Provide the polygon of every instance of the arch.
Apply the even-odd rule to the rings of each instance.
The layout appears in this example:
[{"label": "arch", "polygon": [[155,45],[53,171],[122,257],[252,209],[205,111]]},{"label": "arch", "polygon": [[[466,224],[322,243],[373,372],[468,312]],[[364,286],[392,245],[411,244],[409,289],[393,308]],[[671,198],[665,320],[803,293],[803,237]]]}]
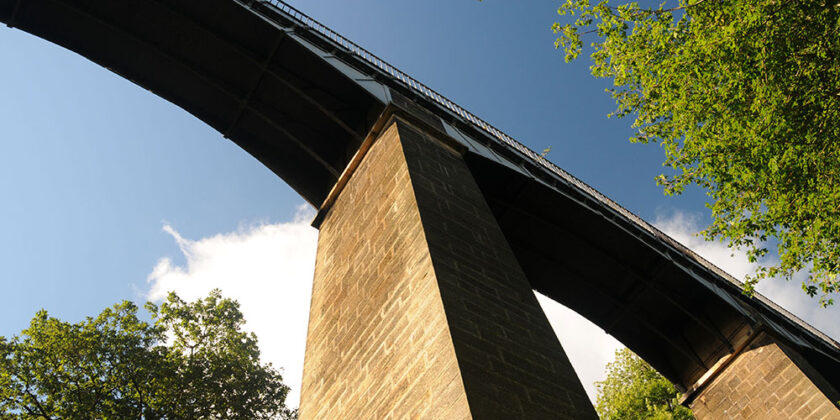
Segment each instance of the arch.
[{"label": "arch", "polygon": [[0,21],[70,49],[190,112],[253,155],[316,207],[328,212],[332,192],[360,149],[389,114],[397,112],[450,140],[461,152],[533,288],[584,315],[638,353],[684,391],[700,388],[707,373],[733,357],[761,330],[800,356],[804,364],[821,367],[821,390],[836,401],[840,375],[840,345],[766,299],[743,297],[737,281],[607,198],[445,98],[303,14],[278,1],[210,0],[201,1],[139,0],[116,2],[104,0],[0,0]]}]

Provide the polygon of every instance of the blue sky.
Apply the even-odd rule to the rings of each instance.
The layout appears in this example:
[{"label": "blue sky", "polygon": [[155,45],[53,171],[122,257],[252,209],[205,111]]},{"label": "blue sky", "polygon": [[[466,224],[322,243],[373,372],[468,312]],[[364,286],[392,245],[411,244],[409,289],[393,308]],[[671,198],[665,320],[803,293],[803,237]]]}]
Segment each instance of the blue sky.
[{"label": "blue sky", "polygon": [[[290,307],[305,300],[290,318],[298,337],[304,329],[309,260],[314,253],[314,231],[305,227],[309,214],[296,194],[256,160],[191,115],[76,54],[11,28],[1,27],[0,36],[2,94],[0,100],[0,277],[6,299],[0,309],[0,335],[12,335],[25,327],[37,309],[45,308],[58,317],[76,321],[122,299],[144,301],[167,287],[198,296],[211,284],[237,291],[236,297],[249,302],[247,318],[267,317],[252,292],[281,294]],[[630,120],[606,119],[615,106],[604,90],[609,84],[589,76],[587,59],[564,65],[562,54],[554,49],[550,25],[555,21],[557,1],[502,2],[498,1],[356,1],[291,1],[294,6],[417,78],[539,152],[551,145],[550,159],[645,219],[674,229],[670,232],[722,259],[716,262],[738,275],[750,267],[743,259],[728,259],[725,248],[693,239],[690,234],[709,219],[702,192],[692,191],[678,198],[666,198],[652,179],[662,171],[659,147],[628,144]],[[790,297],[791,306],[806,319],[825,329],[838,310],[814,312],[798,297]],[[245,260],[252,269],[266,263],[274,267],[254,271],[254,276],[275,275],[262,283],[244,278],[231,279]],[[271,360],[286,367],[296,364],[278,355]],[[284,346],[282,338],[267,338],[277,350]],[[615,343],[599,342],[607,356]],[[252,323],[280,328],[266,318]],[[779,286],[786,293],[799,288]]]}]

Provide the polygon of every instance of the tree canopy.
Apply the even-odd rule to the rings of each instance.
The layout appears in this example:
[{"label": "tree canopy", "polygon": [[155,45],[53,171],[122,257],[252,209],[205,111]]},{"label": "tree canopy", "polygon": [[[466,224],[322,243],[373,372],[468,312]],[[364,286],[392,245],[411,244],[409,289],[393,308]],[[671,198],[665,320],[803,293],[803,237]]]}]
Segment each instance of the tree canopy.
[{"label": "tree canopy", "polygon": [[[614,86],[609,91],[617,102],[616,117],[635,116],[633,142],[659,143],[664,151],[666,172],[657,179],[667,194],[680,194],[688,185],[697,185],[708,191],[713,222],[702,232],[708,240],[722,239],[735,248],[744,248],[751,262],[760,262],[759,268],[746,279],[745,290],[750,294],[759,279],[771,277],[790,278],[799,271],[809,272],[802,289],[826,306],[840,289],[840,121],[840,3],[836,0],[687,0],[645,8],[634,2],[615,6],[606,1],[566,0],[557,12],[564,17],[552,27],[558,37],[555,45],[564,50],[567,62],[580,56],[585,37],[592,37],[591,72],[596,77],[612,79]],[[779,257],[768,260],[768,252],[774,247]]]},{"label": "tree canopy", "polygon": [[596,382],[597,392],[596,410],[602,419],[623,420],[651,419],[656,420],[685,420],[694,418],[690,409],[679,405],[678,400],[679,394],[673,385],[649,365],[627,348],[616,350],[615,360],[607,365],[607,376],[604,381]]},{"label": "tree canopy", "polygon": [[22,334],[9,339],[0,336],[0,417],[27,419],[90,418],[113,419],[143,418],[148,419],[229,419],[295,418],[295,413],[283,406],[288,390],[279,373],[269,364],[260,364],[256,337],[241,330],[244,320],[237,302],[223,297],[217,289],[207,297],[188,304],[172,292],[159,307],[149,302],[146,306],[155,322],[149,323],[139,319],[137,305],[124,301],[78,323],[69,323],[52,317],[44,310],[39,311]]}]

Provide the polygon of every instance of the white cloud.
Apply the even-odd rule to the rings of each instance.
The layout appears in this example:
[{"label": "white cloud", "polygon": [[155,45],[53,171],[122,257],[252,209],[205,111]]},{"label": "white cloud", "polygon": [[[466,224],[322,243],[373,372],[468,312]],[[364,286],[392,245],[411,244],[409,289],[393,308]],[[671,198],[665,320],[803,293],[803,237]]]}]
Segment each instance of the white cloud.
[{"label": "white cloud", "polygon": [[284,382],[292,388],[287,400],[288,406],[298,406],[299,395],[317,240],[317,231],[308,224],[314,214],[308,206],[301,206],[293,222],[255,225],[233,232],[196,240],[184,239],[173,226],[165,225],[163,230],[174,237],[186,260],[185,266],[174,265],[170,258],[161,258],[148,277],[150,288],[147,298],[157,301],[163,299],[170,290],[186,300],[194,300],[205,296],[214,288],[220,288],[224,296],[238,300],[247,323],[245,328],[258,336],[263,362],[271,362],[274,366],[283,368]]},{"label": "white cloud", "polygon": [[615,351],[623,347],[623,345],[600,328],[582,316],[562,305],[536,292],[537,298],[572,364],[590,400],[595,401],[596,393],[595,382],[605,379],[605,370],[606,364],[614,359]]},{"label": "white cloud", "polygon": [[[602,330],[602,329],[568,308],[544,296],[537,294],[538,299],[591,400],[595,400],[596,390],[593,382],[605,379],[605,366],[614,359],[614,351],[624,346]],[[736,250],[734,254],[725,244],[718,242],[709,242],[696,235],[702,228],[699,215],[675,211],[670,214],[658,216],[654,223],[659,229],[733,276],[741,280],[755,269],[756,265],[749,262],[744,252]],[[840,338],[840,325],[837,321],[840,317],[840,305],[836,305],[828,309],[820,308],[816,300],[808,297],[802,292],[800,285],[802,279],[795,279],[788,282],[772,279],[759,283],[758,291],[776,303],[835,339]]]},{"label": "white cloud", "polygon": [[[170,258],[161,258],[148,277],[150,284],[149,299],[160,300],[170,291],[176,291],[183,299],[192,300],[205,296],[213,287],[221,289],[224,295],[238,300],[247,321],[246,327],[259,336],[263,360],[284,368],[284,380],[292,389],[287,402],[291,407],[298,404],[311,290],[317,243],[317,231],[308,225],[313,213],[307,206],[302,206],[294,222],[256,225],[233,232],[196,240],[185,239],[171,225],[164,226],[164,230],[174,238],[186,260],[185,266],[174,265]],[[595,381],[604,379],[605,365],[613,359],[615,350],[622,347],[620,343],[583,317],[546,297],[537,294],[538,299],[578,374],[590,399],[595,400]],[[705,241],[694,234],[701,229],[698,217],[678,212],[658,217],[654,224],[662,230],[734,276],[741,279],[755,268],[741,252],[731,257],[731,250],[723,244]],[[798,282],[765,281],[759,285],[759,290],[774,301],[835,338],[840,337],[840,326],[836,322],[840,314],[840,306],[827,310],[819,308],[816,301],[808,298],[802,293]]]},{"label": "white cloud", "polygon": [[[746,275],[754,271],[756,264],[750,263],[744,251],[730,249],[724,243],[707,241],[695,234],[702,229],[699,216],[676,211],[669,215],[660,215],[654,223],[659,229],[696,252],[734,277],[743,281]],[[758,292],[831,337],[836,340],[840,340],[840,325],[837,321],[840,317],[840,305],[836,304],[828,308],[820,308],[817,299],[810,298],[800,289],[805,273],[787,281],[776,279],[762,280],[757,287]],[[767,261],[768,265],[774,263],[772,259]]]}]

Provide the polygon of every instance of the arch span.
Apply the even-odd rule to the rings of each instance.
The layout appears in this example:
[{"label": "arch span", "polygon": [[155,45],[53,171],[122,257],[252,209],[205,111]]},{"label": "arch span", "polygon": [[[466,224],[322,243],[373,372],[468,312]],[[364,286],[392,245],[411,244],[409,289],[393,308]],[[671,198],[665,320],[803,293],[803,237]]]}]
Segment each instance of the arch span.
[{"label": "arch span", "polygon": [[70,49],[185,109],[252,154],[310,202],[325,214],[363,152],[391,115],[397,114],[434,133],[461,153],[532,287],[584,315],[638,353],[683,390],[695,395],[759,333],[774,338],[811,377],[824,394],[835,401],[840,399],[840,344],[760,296],[749,299],[740,293],[740,283],[607,198],[464,109],[303,14],[278,1],[228,0],[177,1],[169,0],[0,0],[0,21]]}]

